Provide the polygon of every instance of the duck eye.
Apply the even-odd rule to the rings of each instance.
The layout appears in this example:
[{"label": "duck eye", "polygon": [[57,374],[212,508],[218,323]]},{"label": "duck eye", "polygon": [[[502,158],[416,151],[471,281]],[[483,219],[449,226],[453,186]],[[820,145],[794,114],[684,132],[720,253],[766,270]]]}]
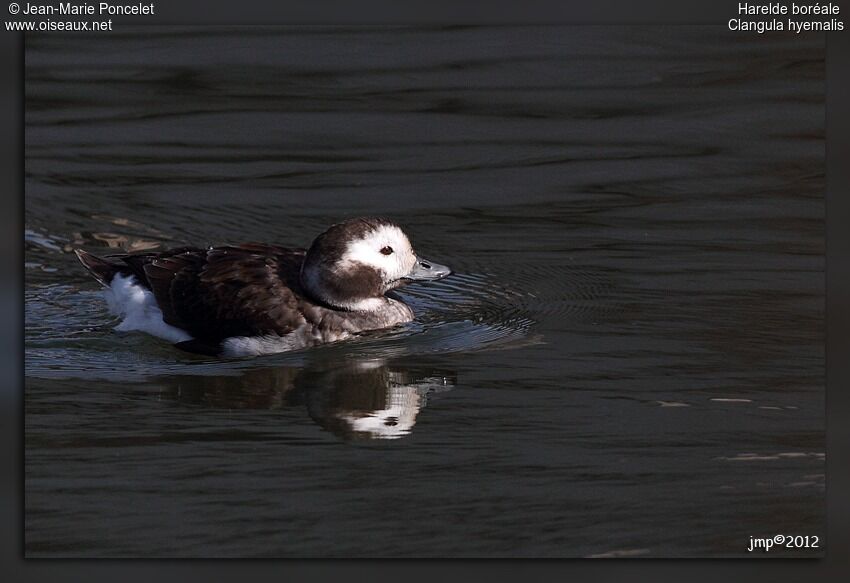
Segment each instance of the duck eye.
[{"label": "duck eye", "polygon": [[384,255],[389,255],[393,253],[393,249],[389,246],[385,246],[379,251]]}]

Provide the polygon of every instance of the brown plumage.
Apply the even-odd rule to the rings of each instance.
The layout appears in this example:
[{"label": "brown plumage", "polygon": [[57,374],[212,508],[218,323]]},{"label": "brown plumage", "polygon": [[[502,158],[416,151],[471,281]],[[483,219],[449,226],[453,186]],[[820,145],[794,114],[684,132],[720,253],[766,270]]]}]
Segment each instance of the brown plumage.
[{"label": "brown plumage", "polygon": [[272,334],[283,337],[306,322],[299,310],[297,294],[306,295],[297,277],[305,254],[304,250],[290,250],[271,245],[249,243],[236,246],[212,247],[205,249],[185,247],[159,253],[117,254],[100,258],[84,252],[77,252],[81,260],[104,286],[118,273],[135,276],[137,282],[152,291],[166,323],[186,331],[195,338],[202,338],[208,343],[215,343],[229,337]]}]

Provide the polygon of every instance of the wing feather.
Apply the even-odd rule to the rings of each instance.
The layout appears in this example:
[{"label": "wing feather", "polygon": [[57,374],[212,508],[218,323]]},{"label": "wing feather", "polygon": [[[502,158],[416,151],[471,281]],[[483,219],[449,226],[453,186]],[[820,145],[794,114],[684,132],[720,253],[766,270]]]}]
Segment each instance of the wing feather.
[{"label": "wing feather", "polygon": [[217,340],[233,336],[249,336],[269,334],[285,335],[305,322],[298,309],[300,288],[297,276],[305,251],[253,243],[236,246],[211,247],[204,249],[186,247],[164,252],[114,256],[125,263],[138,280],[152,291],[166,323],[184,329],[197,338]]}]

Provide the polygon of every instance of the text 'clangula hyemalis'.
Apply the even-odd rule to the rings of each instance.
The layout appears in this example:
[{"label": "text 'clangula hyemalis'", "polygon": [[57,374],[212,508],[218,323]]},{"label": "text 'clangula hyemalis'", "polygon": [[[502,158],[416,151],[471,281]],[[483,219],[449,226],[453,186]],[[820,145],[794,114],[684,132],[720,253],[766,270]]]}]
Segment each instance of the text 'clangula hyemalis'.
[{"label": "text 'clangula hyemalis'", "polygon": [[110,310],[123,318],[116,330],[144,332],[170,341],[182,349],[203,354],[227,356],[251,356],[287,351],[345,339],[362,332],[392,327],[412,320],[415,316],[409,306],[384,294],[406,282],[437,280],[452,274],[448,267],[417,257],[407,236],[397,224],[382,218],[356,218],[334,225],[316,238],[308,251],[256,243],[205,248],[183,247],[156,253],[117,254],[100,257],[77,249],[78,259],[105,288]]}]

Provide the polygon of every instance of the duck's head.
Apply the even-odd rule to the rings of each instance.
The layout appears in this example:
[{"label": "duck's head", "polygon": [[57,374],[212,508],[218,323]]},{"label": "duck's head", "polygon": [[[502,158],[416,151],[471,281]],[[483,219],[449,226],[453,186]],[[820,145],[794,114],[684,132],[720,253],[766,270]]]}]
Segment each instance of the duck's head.
[{"label": "duck's head", "polygon": [[397,224],[383,218],[356,218],[334,225],[316,238],[306,255],[301,272],[302,285],[315,298],[335,308],[354,311],[375,311],[385,305],[384,296],[386,292],[406,283],[414,281],[431,281],[441,279],[452,273],[448,267],[421,258],[415,253],[408,237]]}]

